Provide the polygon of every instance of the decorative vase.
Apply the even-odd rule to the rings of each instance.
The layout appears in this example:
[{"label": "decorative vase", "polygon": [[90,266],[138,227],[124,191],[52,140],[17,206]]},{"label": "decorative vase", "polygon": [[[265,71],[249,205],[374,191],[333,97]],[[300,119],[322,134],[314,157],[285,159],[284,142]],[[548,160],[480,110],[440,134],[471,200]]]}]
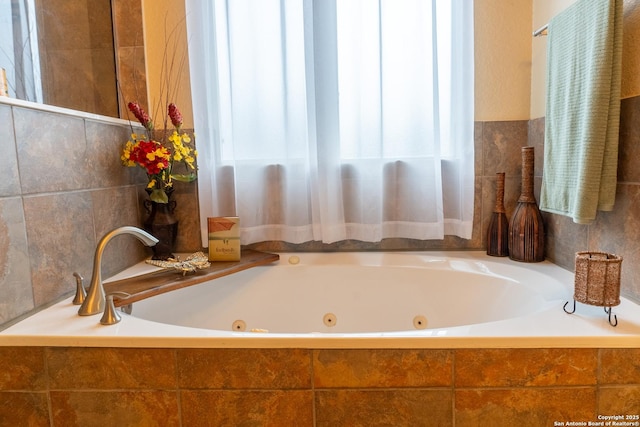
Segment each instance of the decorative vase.
[{"label": "decorative vase", "polygon": [[[152,246],[154,260],[166,260],[170,258],[175,258],[174,254],[178,230],[178,221],[174,214],[177,202],[171,199],[172,193],[172,188],[166,191],[169,199],[168,203],[160,203],[149,200],[145,200],[144,205],[149,215],[143,224],[144,230],[156,237],[159,241],[156,245]],[[146,190],[149,194],[151,190]]]},{"label": "decorative vase", "polygon": [[509,226],[509,245],[508,243],[509,257],[513,260],[527,262],[540,262],[544,260],[544,227],[541,213],[537,205],[533,190],[534,186],[534,147],[522,147],[522,181],[521,194],[517,204]]},{"label": "decorative vase", "polygon": [[504,205],[504,197],[505,175],[504,171],[496,174],[496,199],[494,211],[491,217],[487,234],[487,255],[502,257],[509,255],[508,244],[508,234],[509,226]]}]

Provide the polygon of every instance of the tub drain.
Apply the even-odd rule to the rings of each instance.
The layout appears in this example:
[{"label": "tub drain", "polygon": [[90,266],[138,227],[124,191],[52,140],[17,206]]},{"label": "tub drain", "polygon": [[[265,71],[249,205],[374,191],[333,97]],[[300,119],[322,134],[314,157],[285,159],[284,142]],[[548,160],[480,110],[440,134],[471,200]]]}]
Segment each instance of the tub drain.
[{"label": "tub drain", "polygon": [[232,327],[232,331],[241,332],[245,331],[246,329],[246,323],[242,320],[237,320],[233,322]]},{"label": "tub drain", "polygon": [[337,322],[337,318],[335,314],[331,313],[326,313],[323,318],[323,322],[326,326],[331,327],[335,326]]},{"label": "tub drain", "polygon": [[426,329],[427,325],[427,320],[425,316],[421,315],[418,315],[413,318],[413,324],[416,330],[417,329]]}]

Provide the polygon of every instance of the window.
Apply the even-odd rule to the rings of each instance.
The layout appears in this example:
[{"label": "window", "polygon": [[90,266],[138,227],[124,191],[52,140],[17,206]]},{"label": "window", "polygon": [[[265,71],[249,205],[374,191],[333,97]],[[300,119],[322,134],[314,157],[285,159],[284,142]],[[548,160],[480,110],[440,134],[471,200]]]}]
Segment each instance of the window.
[{"label": "window", "polygon": [[468,0],[217,0],[212,3],[194,0],[187,1],[190,62],[200,169],[199,182],[201,216],[240,215],[242,244],[265,240],[283,240],[296,243],[312,240],[331,242],[347,239],[375,241],[390,237],[437,239],[449,234],[470,238],[473,213],[473,3]]}]

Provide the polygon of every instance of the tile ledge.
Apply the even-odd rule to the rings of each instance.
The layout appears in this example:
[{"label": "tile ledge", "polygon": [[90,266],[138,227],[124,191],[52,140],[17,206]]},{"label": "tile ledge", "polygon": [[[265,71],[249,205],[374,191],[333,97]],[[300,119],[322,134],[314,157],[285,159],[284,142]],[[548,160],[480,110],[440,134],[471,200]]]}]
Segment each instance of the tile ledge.
[{"label": "tile ledge", "polygon": [[41,111],[61,114],[101,122],[122,125],[131,125],[130,121],[118,118],[110,117],[97,114],[80,111],[51,105],[32,102],[8,97],[0,96],[0,105],[7,105]]}]

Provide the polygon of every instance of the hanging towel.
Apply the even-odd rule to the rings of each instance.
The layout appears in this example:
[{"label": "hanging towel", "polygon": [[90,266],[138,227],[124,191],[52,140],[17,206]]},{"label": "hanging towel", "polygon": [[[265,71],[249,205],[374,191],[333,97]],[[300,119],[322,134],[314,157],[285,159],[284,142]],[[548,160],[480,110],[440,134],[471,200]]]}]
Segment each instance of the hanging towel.
[{"label": "hanging towel", "polygon": [[623,0],[579,0],[551,20],[548,27],[547,54],[547,86],[544,155],[544,166],[540,205],[542,210],[571,217],[575,223],[587,224],[595,219],[597,210],[608,211],[613,209],[616,190],[620,104]]}]

